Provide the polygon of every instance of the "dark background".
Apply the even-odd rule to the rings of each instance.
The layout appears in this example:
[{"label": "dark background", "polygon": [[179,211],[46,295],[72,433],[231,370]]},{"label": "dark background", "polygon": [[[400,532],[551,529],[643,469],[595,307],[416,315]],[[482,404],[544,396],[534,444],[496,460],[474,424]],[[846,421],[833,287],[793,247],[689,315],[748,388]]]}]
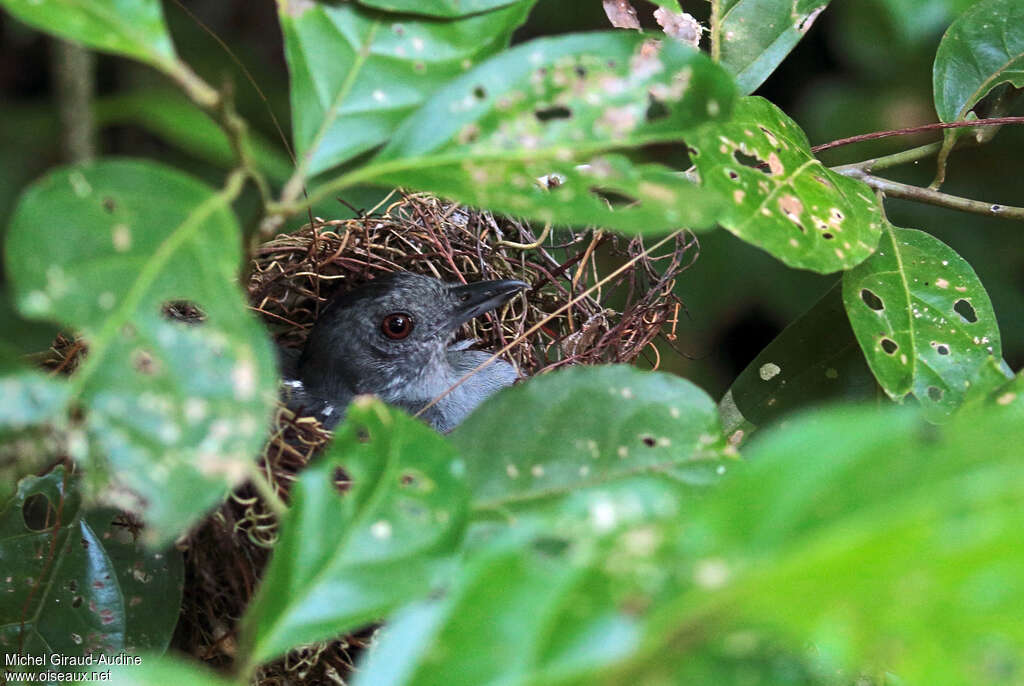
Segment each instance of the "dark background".
[{"label": "dark background", "polygon": [[[814,144],[870,131],[908,127],[937,120],[932,103],[931,66],[938,40],[957,12],[972,4],[972,0],[834,0],[782,67],[758,91],[799,121]],[[686,304],[690,317],[680,323],[678,344],[690,359],[664,349],[661,366],[691,378],[717,398],[741,370],[779,331],[816,301],[838,278],[790,269],[721,230],[701,235],[701,259],[678,280],[677,292]],[[283,149],[269,110],[289,132],[287,77],[274,3],[270,0],[183,0],[183,5],[211,28],[246,66],[268,100],[264,101],[223,49],[173,0],[163,4],[178,51],[212,84],[234,83],[239,109],[265,138]],[[0,13],[0,227],[5,227],[19,190],[47,169],[62,162],[60,131],[53,100],[52,40]],[[895,225],[926,230],[946,242],[971,263],[990,292],[1001,326],[1005,356],[1015,371],[1024,366],[1024,224],[899,201],[887,201],[888,216]],[[137,103],[173,87],[159,73],[125,59],[97,56],[97,113],[100,154],[153,157],[220,185],[224,169],[152,133]],[[990,145],[954,153],[944,191],[1001,204],[1024,205],[1024,127],[1002,130]],[[609,28],[599,0],[541,0],[515,40],[546,34]],[[853,162],[936,139],[933,135],[868,143],[824,153],[826,164]],[[0,291],[0,326],[24,348],[45,347],[51,331],[17,322]],[[898,180],[926,185],[935,171],[931,160],[882,173]],[[255,197],[242,197],[237,208],[245,226],[253,229],[256,218]],[[345,199],[358,207],[370,206],[374,193],[355,193]],[[320,216],[340,218],[350,214],[342,205],[319,208]],[[707,13],[705,0],[681,3],[699,18]],[[639,0],[635,4],[648,26],[653,5]],[[47,240],[60,240],[61,226],[52,226]],[[140,96],[133,105],[122,96]]]}]

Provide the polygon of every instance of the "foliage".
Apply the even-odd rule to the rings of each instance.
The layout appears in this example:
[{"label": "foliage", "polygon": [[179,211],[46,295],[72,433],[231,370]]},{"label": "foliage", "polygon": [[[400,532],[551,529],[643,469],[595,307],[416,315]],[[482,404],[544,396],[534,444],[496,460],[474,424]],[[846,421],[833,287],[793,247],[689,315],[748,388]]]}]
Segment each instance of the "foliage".
[{"label": "foliage", "polygon": [[[936,145],[832,169],[817,159],[802,128],[770,100],[748,95],[775,70],[829,4],[823,0],[711,0],[708,55],[661,34],[610,31],[537,38],[508,47],[536,0],[363,0],[347,3],[277,0],[290,81],[294,165],[236,113],[231,90],[210,87],[178,54],[157,0],[0,0],[11,15],[40,30],[155,67],[184,92],[115,94],[96,103],[101,122],[136,121],[186,150],[229,169],[218,190],[163,162],[108,158],[59,167],[21,190],[5,237],[5,272],[16,316],[74,331],[89,349],[80,368],[66,377],[47,376],[27,363],[20,323],[0,335],[0,436],[13,447],[32,428],[61,437],[61,465],[31,477],[27,463],[0,510],[0,641],[9,653],[152,651],[146,662],[116,671],[117,684],[243,684],[263,664],[297,647],[387,620],[379,639],[363,658],[356,684],[833,683],[993,683],[1024,683],[1024,636],[1016,609],[1024,603],[1024,559],[1020,551],[1024,378],[1008,369],[990,296],[969,262],[929,233],[889,224],[871,171],[936,153]],[[264,439],[278,379],[268,334],[247,309],[236,282],[245,255],[234,202],[255,187],[264,230],[271,230],[337,193],[366,185],[410,187],[528,219],[647,235],[719,226],[790,267],[841,276],[833,289],[754,358],[718,404],[696,385],[669,374],[613,366],[552,371],[497,394],[447,438],[372,399],[357,399],[326,452],[297,478],[269,566],[242,623],[235,674],[228,676],[164,656],[182,590],[180,557],[163,549],[248,478],[261,485],[253,461]],[[952,23],[933,60],[935,109],[945,122],[1007,111],[1020,87],[1024,22],[1014,0],[979,0]],[[117,510],[95,508],[79,470]],[[185,302],[195,313],[187,323],[165,315]],[[915,189],[935,203],[964,207],[944,194]],[[939,163],[965,137],[948,133]],[[1004,216],[1024,218],[1021,208],[1000,207]]]}]

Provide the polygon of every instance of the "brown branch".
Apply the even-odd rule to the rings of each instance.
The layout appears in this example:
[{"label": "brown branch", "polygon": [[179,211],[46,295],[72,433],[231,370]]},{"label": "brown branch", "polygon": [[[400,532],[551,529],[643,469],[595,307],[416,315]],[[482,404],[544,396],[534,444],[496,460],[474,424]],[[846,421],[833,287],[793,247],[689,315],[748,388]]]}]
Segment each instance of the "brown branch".
[{"label": "brown branch", "polygon": [[930,189],[897,182],[870,175],[859,169],[843,170],[844,175],[861,180],[872,188],[881,192],[890,197],[906,199],[956,210],[989,216],[999,217],[1024,221],[1024,207],[1017,207],[974,200],[951,195]]},{"label": "brown branch", "polygon": [[988,119],[982,119],[971,121],[962,121],[943,123],[935,123],[901,129],[875,132],[845,138],[812,147],[811,151],[815,153],[834,148],[865,141],[938,130],[961,128],[970,128],[982,126],[996,126],[1008,124],[1024,124],[1024,117],[1000,117]]}]

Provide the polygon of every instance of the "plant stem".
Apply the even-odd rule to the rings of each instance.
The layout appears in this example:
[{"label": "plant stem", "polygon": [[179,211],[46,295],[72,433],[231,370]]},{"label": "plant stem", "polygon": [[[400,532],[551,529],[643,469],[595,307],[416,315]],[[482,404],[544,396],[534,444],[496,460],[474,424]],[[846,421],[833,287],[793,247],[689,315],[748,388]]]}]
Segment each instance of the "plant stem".
[{"label": "plant stem", "polygon": [[55,38],[52,44],[52,71],[55,78],[55,92],[61,125],[62,143],[65,160],[74,163],[90,161],[96,156],[95,125],[92,102],[95,85],[95,60],[93,54],[81,45]]},{"label": "plant stem", "polygon": [[1024,208],[983,202],[951,195],[930,189],[897,182],[870,175],[862,170],[855,168],[841,171],[846,175],[861,180],[872,188],[881,192],[887,196],[915,201],[961,211],[990,216],[1001,217],[1024,221]]},{"label": "plant stem", "polygon": [[832,167],[834,171],[845,174],[852,170],[857,170],[868,172],[878,169],[884,169],[919,160],[930,156],[939,150],[942,144],[941,142],[935,142],[896,153],[874,158],[860,162]]},{"label": "plant stem", "polygon": [[711,56],[714,61],[720,61],[721,57],[721,0],[710,0],[711,5],[710,22],[710,46]]},{"label": "plant stem", "polygon": [[215,109],[220,102],[221,97],[219,92],[208,84],[183,61],[177,60],[164,67],[164,72],[175,81],[195,103],[204,109],[211,110]]},{"label": "plant stem", "polygon": [[947,122],[941,122],[894,130],[874,132],[836,140],[828,143],[811,147],[812,152],[817,153],[825,150],[861,142],[897,136],[908,135],[930,131],[964,128],[971,128],[989,126],[1001,126],[1007,124],[1024,124],[1024,117],[999,117],[967,121]]}]

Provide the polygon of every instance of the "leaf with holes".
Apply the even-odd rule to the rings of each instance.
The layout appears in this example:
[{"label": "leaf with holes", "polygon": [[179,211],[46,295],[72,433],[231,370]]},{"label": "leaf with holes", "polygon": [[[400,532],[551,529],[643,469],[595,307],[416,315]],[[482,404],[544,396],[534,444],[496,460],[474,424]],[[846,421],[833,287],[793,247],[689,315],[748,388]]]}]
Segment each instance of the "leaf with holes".
[{"label": "leaf with holes", "polygon": [[733,461],[734,454],[725,445],[714,403],[704,392],[686,380],[663,373],[645,372],[626,366],[612,365],[565,369],[533,378],[491,397],[450,435],[467,462],[472,493],[476,508],[495,509],[527,504],[585,487],[646,473],[657,473],[688,482],[704,482],[714,478],[718,468]]},{"label": "leaf with holes", "polygon": [[[262,446],[269,411],[276,396],[276,377],[270,344],[263,328],[248,312],[235,279],[241,256],[241,235],[230,209],[231,192],[216,193],[186,175],[150,162],[117,160],[57,170],[25,190],[13,215],[6,243],[7,272],[13,283],[17,306],[26,316],[59,322],[82,333],[89,350],[81,367],[70,377],[71,395],[85,405],[85,425],[92,447],[88,464],[98,471],[108,467],[115,484],[134,496],[127,504],[143,514],[152,543],[174,538],[248,473],[248,466]],[[166,312],[170,304],[185,301],[201,309],[200,322],[172,321]],[[43,235],[57,229],[62,239],[38,250]]]},{"label": "leaf with holes", "polygon": [[742,92],[751,93],[767,79],[809,30],[818,16],[829,5],[829,0],[721,0],[717,5],[719,14],[718,29],[722,64],[733,73]]},{"label": "leaf with holes", "polygon": [[[277,656],[298,645],[330,638],[378,619],[400,604],[424,596],[431,590],[462,539],[468,506],[463,462],[445,440],[423,424],[368,397],[351,404],[345,421],[322,459],[302,473],[292,493],[292,503],[272,559],[257,594],[243,622],[243,641],[249,663],[256,664]],[[351,480],[350,489],[336,483],[342,475]]]},{"label": "leaf with holes", "polygon": [[861,262],[873,252],[880,234],[882,222],[880,205],[870,189],[864,183],[833,172],[812,156],[806,136],[796,123],[768,101],[758,97],[740,98],[730,122],[706,124],[687,140],[704,188],[730,201],[719,220],[722,226],[740,238],[765,250],[788,265],[824,273],[847,269]]},{"label": "leaf with holes", "polygon": [[832,663],[831,674],[875,676],[889,669],[911,685],[1012,684],[1024,678],[1024,628],[1019,619],[1024,600],[1024,548],[1019,543],[1024,520],[1024,465],[1020,460],[1024,426],[1007,409],[957,416],[948,426],[931,427],[903,408],[834,407],[792,420],[749,447],[746,460],[689,516],[680,547],[690,552],[681,561],[699,582],[673,602],[661,603],[663,646],[675,645],[701,627],[723,638],[750,631],[786,637],[791,645],[810,645]]},{"label": "leaf with holes", "polygon": [[117,510],[104,508],[85,512],[84,519],[101,543],[117,574],[117,581],[124,603],[126,624],[125,651],[135,654],[143,651],[164,652],[169,644],[180,614],[184,579],[184,565],[182,552],[173,547],[160,550],[147,549],[138,535],[137,523]]},{"label": "leaf with holes", "polygon": [[964,119],[972,108],[999,84],[1009,83],[1018,88],[1024,88],[1024,5],[1017,0],[982,0],[962,14],[948,29],[937,49],[933,70],[933,82],[936,111],[942,121],[949,122]]},{"label": "leaf with holes", "polygon": [[521,0],[357,0],[361,5],[390,12],[397,12],[445,18],[452,18],[489,11],[516,3]]},{"label": "leaf with holes", "polygon": [[736,379],[719,404],[724,426],[732,442],[739,444],[751,429],[778,421],[782,417],[795,411],[832,401],[854,401],[876,397],[877,386],[855,338],[843,305],[841,286],[837,283],[818,303],[791,324],[757,355]]},{"label": "leaf with holes", "polygon": [[897,228],[887,224],[877,254],[843,276],[843,297],[845,306],[858,341],[879,383],[892,398],[901,399],[912,392],[932,419],[938,419],[950,414],[958,408],[989,358],[1001,359],[1001,345],[998,327],[989,297],[970,265],[941,241],[921,231]]},{"label": "leaf with holes", "polygon": [[43,477],[27,477],[19,482],[17,493],[0,512],[0,557],[3,561],[3,570],[0,574],[0,652],[39,655],[57,653],[68,656],[81,656],[96,653],[115,653],[123,648],[126,626],[125,607],[114,567],[100,540],[81,516],[81,499],[76,482],[61,466]]},{"label": "leaf with holes", "polygon": [[525,20],[533,1],[520,0],[511,6],[457,20],[443,21],[406,16],[394,17],[348,3],[339,5],[290,0],[279,2],[280,16],[290,74],[294,140],[306,174],[313,175],[328,170],[386,141],[401,122],[435,92],[474,64],[506,47],[513,30]]},{"label": "leaf with holes", "polygon": [[534,219],[574,225],[596,224],[628,231],[665,231],[682,226],[709,227],[724,202],[666,166],[634,163],[624,153],[652,143],[678,142],[699,123],[728,114],[735,90],[726,72],[698,52],[671,40],[659,45],[636,33],[613,32],[538,39],[513,48],[477,67],[434,96],[399,129],[388,146],[350,180],[427,189],[463,202]]},{"label": "leaf with holes", "polygon": [[145,62],[166,72],[176,73],[185,68],[178,60],[167,29],[159,0],[0,0],[0,5],[20,20],[38,29],[85,45],[98,50],[124,55]]}]

